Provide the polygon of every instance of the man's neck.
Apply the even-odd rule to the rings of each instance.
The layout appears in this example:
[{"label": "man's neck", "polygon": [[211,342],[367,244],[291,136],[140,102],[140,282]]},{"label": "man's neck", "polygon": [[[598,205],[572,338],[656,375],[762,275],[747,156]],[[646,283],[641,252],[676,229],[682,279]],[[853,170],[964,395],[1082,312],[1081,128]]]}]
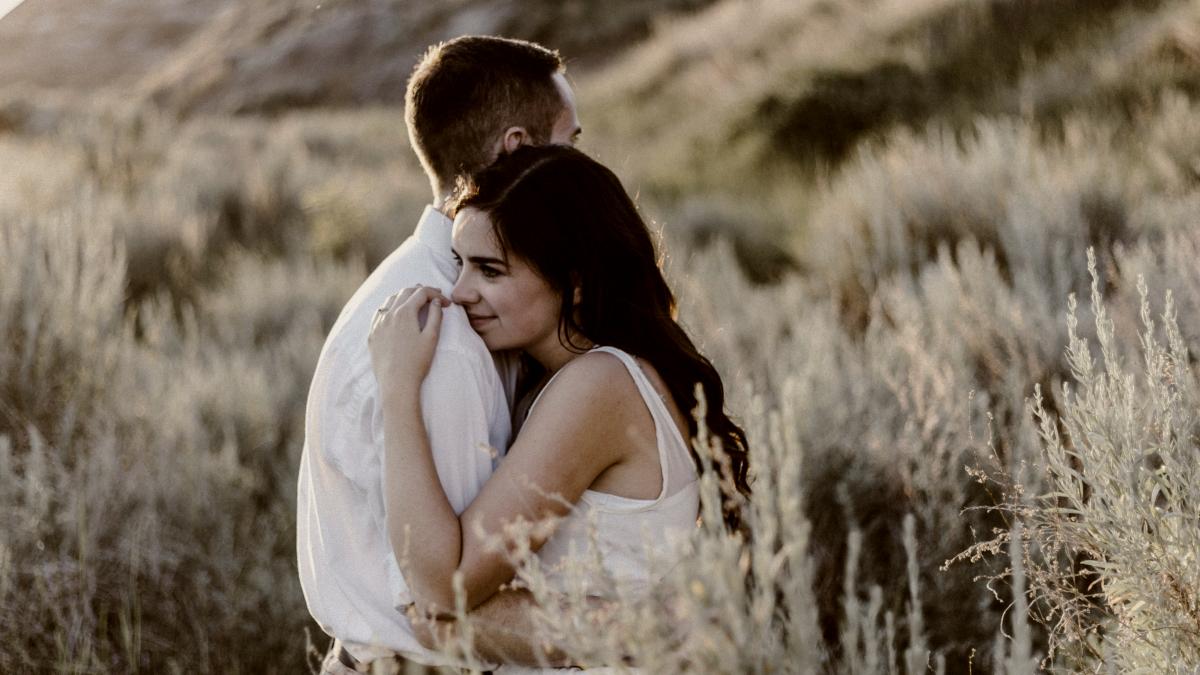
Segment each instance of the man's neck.
[{"label": "man's neck", "polygon": [[447,205],[452,195],[450,192],[440,193],[435,191],[431,207],[450,218],[450,214],[448,212]]}]

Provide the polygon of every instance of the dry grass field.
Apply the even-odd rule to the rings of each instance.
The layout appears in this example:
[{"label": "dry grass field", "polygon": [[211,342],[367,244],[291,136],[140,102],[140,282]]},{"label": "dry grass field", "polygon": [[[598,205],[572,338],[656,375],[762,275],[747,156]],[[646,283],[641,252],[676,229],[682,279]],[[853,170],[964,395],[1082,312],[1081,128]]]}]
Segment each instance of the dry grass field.
[{"label": "dry grass field", "polygon": [[[1189,0],[721,0],[714,2],[615,3],[609,12],[576,2],[574,22],[537,1],[510,31],[586,54],[575,72],[586,149],[615,169],[658,230],[684,323],[725,376],[732,409],[750,433],[756,479],[748,542],[703,526],[688,557],[649,598],[613,586],[619,610],[600,613],[546,597],[545,639],[590,665],[630,656],[646,673],[1195,672],[1200,665],[1200,5]],[[298,78],[266,69],[224,78],[189,78],[207,66],[189,42],[159,74],[130,76],[128,88],[57,91],[0,85],[0,485],[0,673],[306,673],[328,642],[308,617],[295,570],[295,487],[308,383],[326,331],[359,281],[412,230],[428,192],[392,98],[291,91]],[[452,30],[451,9],[425,33],[396,38],[394,56]],[[301,45],[304,26],[329,26],[309,16],[279,31]],[[371,12],[418,12],[403,2],[375,2]],[[463,17],[485,16],[483,1],[458,3]],[[705,477],[706,508],[715,508],[712,476]],[[212,105],[196,105],[196,91],[212,91]],[[251,50],[238,59],[266,68]],[[537,593],[538,569],[524,571]]]}]

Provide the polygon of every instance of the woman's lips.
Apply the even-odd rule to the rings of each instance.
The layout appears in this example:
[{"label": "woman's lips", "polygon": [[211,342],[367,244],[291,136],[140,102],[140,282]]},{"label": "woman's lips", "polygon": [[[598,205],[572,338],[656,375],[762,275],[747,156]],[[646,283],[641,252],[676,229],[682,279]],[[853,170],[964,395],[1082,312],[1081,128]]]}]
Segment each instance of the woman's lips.
[{"label": "woman's lips", "polygon": [[494,316],[480,316],[468,314],[468,317],[470,324],[473,328],[477,328],[489,322],[495,318]]}]

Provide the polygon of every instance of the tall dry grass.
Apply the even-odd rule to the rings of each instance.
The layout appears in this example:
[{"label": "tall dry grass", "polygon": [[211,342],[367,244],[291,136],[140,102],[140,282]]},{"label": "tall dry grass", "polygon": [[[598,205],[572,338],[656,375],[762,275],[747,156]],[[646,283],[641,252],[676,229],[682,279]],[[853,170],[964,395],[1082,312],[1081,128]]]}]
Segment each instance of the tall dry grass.
[{"label": "tall dry grass", "polygon": [[[630,657],[650,672],[992,672],[1154,670],[1195,659],[1195,603],[1195,356],[1200,345],[1200,242],[1195,235],[1200,193],[1200,132],[1188,53],[1194,4],[1104,2],[1071,26],[1072,41],[1038,43],[1013,60],[998,3],[856,3],[720,3],[677,25],[663,25],[646,45],[580,85],[586,133],[663,229],[668,269],[685,324],[725,375],[731,406],[750,432],[757,475],[750,541],[732,540],[710,524],[695,534],[685,559],[650,596],[613,584],[598,589],[620,599],[616,611],[596,613],[583,597],[553,595],[532,566],[524,574],[543,601],[544,638],[589,665]],[[411,230],[428,188],[405,142],[397,109],[179,121],[153,110],[28,98],[0,105],[0,382],[0,672],[299,672],[326,643],[306,615],[294,570],[294,481],[307,383],[325,332],[358,281]],[[812,173],[776,137],[779,119],[754,106],[775,94],[779,115],[866,89],[878,101],[910,91],[859,77],[899,59],[921,83],[941,72],[956,83],[959,106],[898,124],[885,114],[848,142],[836,168]],[[784,41],[820,27],[837,49],[823,53],[815,40]],[[929,55],[965,55],[972,41],[992,45],[969,63]],[[738,25],[746,34],[717,44],[712,28]],[[705,508],[714,506],[712,476],[705,478]],[[1076,67],[1108,56],[1107,70]]]},{"label": "tall dry grass", "polygon": [[[1174,293],[1167,291],[1160,302],[1153,298],[1142,276],[1137,277],[1137,340],[1119,340],[1116,323],[1133,322],[1134,316],[1112,314],[1101,290],[1103,279],[1089,251],[1090,301],[1095,340],[1081,338],[1076,297],[1068,301],[1069,344],[1066,354],[1074,382],[1062,384],[1058,414],[1048,411],[1040,387],[1028,405],[1045,453],[1019,459],[1014,470],[980,476],[981,481],[994,480],[1006,498],[1000,507],[1025,524],[1024,541],[1004,534],[971,550],[971,554],[1008,542],[1024,556],[1038,620],[1050,629],[1050,645],[1058,663],[1101,663],[1118,672],[1186,672],[1200,661],[1200,614],[1197,609],[1200,586],[1196,562],[1200,514],[1196,502],[1198,441],[1195,399],[1200,382],[1192,350],[1179,327]],[[1029,490],[1030,475],[1043,488]]]},{"label": "tall dry grass", "polygon": [[[257,183],[213,185],[185,172],[163,187],[172,170],[159,163],[169,143],[129,140],[119,119],[116,128],[66,128],[50,132],[24,156],[26,170],[41,171],[57,163],[52,144],[73,148],[80,134],[95,134],[85,148],[105,147],[108,160],[66,165],[76,192],[50,206],[28,196],[27,208],[7,208],[0,220],[4,353],[0,365],[3,515],[0,544],[0,618],[6,645],[0,656],[3,672],[293,671],[303,667],[308,622],[294,568],[294,480],[307,382],[327,328],[364,273],[362,256],[320,262],[304,255],[277,256],[278,237],[233,230],[227,211],[210,210],[203,190],[245,189],[224,198],[240,208],[290,219],[269,226],[302,234],[307,221],[272,209]],[[126,270],[153,258],[166,272],[140,277]]]}]

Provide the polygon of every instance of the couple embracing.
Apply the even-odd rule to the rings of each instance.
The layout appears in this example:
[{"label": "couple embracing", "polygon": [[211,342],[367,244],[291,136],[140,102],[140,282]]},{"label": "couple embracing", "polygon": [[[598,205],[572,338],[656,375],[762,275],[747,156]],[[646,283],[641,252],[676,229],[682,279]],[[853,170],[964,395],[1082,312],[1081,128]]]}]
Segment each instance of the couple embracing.
[{"label": "couple embracing", "polygon": [[[746,438],[724,411],[724,384],[675,319],[674,298],[660,271],[649,231],[615,174],[573,147],[580,130],[571,89],[558,54],[528,42],[474,35],[432,47],[414,70],[405,99],[409,137],[431,182],[433,197],[412,235],[374,270],[341,312],[322,350],[308,397],[298,493],[298,566],[309,610],[322,629],[335,639],[322,667],[324,673],[395,671],[404,661],[446,666],[436,649],[440,630],[454,631],[446,616],[462,601],[476,620],[479,655],[508,673],[571,665],[543,651],[532,632],[533,597],[514,583],[514,560],[493,542],[512,523],[554,523],[521,534],[550,575],[574,553],[601,559],[605,573],[637,583],[655,583],[649,559],[668,554],[665,543],[695,529],[699,511],[698,459],[692,448],[697,384],[708,402],[705,424],[730,459],[719,468],[726,482],[748,496]],[[736,510],[726,510],[729,527],[737,527]]]}]

